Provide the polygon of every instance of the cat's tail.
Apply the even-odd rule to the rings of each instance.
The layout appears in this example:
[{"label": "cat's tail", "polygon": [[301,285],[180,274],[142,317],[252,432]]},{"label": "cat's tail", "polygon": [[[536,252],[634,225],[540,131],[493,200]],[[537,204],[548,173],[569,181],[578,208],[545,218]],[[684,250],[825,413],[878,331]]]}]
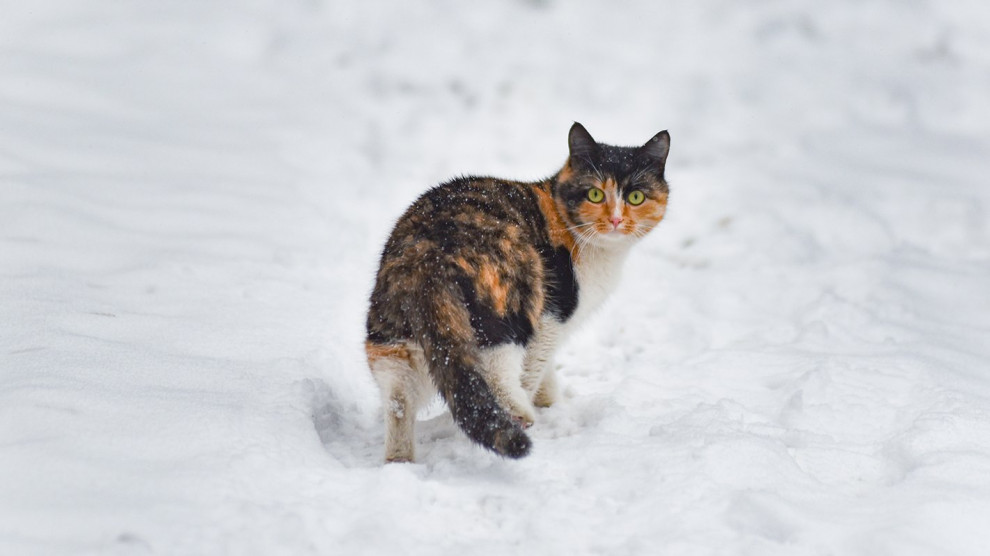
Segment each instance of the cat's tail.
[{"label": "cat's tail", "polygon": [[433,380],[447,404],[456,423],[471,440],[500,455],[511,458],[523,458],[531,451],[531,440],[505,409],[501,407],[488,385],[477,369],[479,348],[470,324],[470,317],[459,294],[442,287],[426,288],[407,313],[414,332],[422,345]]}]

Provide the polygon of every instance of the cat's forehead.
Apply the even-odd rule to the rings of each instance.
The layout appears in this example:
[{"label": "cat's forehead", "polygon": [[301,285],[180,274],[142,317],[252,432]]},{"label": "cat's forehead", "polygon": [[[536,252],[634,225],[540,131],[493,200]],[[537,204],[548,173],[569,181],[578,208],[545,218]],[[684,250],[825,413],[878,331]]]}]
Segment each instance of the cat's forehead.
[{"label": "cat's forehead", "polygon": [[627,167],[633,163],[637,149],[632,147],[622,147],[603,144],[599,144],[600,149],[599,156],[603,164],[621,167]]},{"label": "cat's forehead", "polygon": [[637,171],[643,162],[636,155],[637,149],[633,147],[621,147],[598,143],[598,148],[591,159],[590,172],[597,173],[620,179],[633,172]]}]

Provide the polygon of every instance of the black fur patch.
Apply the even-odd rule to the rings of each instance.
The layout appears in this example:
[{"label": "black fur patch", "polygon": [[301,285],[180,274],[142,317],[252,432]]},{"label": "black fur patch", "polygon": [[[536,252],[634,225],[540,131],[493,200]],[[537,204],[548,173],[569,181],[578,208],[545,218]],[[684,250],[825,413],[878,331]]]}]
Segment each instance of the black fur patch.
[{"label": "black fur patch", "polygon": [[574,271],[572,259],[568,250],[562,247],[553,248],[548,245],[539,251],[544,264],[545,284],[545,301],[544,310],[552,315],[561,322],[568,320],[576,310],[578,302],[578,285]]}]

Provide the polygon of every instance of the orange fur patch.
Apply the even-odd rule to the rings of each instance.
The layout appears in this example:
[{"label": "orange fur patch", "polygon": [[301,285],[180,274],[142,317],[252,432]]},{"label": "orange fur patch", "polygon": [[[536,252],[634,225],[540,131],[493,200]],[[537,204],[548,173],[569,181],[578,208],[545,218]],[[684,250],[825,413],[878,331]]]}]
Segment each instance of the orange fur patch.
[{"label": "orange fur patch", "polygon": [[667,195],[663,194],[659,200],[655,200],[649,199],[641,205],[637,207],[629,207],[634,216],[642,221],[645,221],[650,229],[656,226],[663,218],[666,211],[667,199]]},{"label": "orange fur patch", "polygon": [[499,271],[495,266],[489,263],[485,263],[479,268],[477,278],[477,288],[480,293],[484,292],[491,300],[496,314],[501,317],[506,315],[507,308],[507,303],[509,292],[508,286],[501,280]]},{"label": "orange fur patch", "polygon": [[454,259],[455,264],[469,275],[473,275],[475,271],[474,267],[462,256],[459,256]]},{"label": "orange fur patch", "polygon": [[[593,224],[594,229],[600,233],[606,233],[611,230],[611,226],[608,220],[613,203],[607,193],[605,202],[595,204],[589,201],[584,202],[579,208],[578,212],[584,224]],[[581,229],[586,231],[589,227],[583,227]]]},{"label": "orange fur patch", "polygon": [[365,349],[369,365],[373,365],[377,361],[383,359],[401,359],[405,361],[409,361],[410,355],[408,348],[403,344],[376,344],[366,340],[365,345]]},{"label": "orange fur patch", "polygon": [[[568,229],[567,225],[561,216],[556,203],[548,191],[538,185],[532,189],[536,194],[540,210],[543,214],[546,220],[551,243],[555,246],[564,246],[575,258],[577,255],[576,244],[574,236]],[[567,165],[564,170],[568,170]]]}]

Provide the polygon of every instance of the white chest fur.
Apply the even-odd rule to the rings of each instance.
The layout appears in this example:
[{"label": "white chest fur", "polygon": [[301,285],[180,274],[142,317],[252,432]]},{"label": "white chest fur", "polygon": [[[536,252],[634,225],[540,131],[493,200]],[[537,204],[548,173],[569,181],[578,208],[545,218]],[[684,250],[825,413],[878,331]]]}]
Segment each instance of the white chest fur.
[{"label": "white chest fur", "polygon": [[557,388],[553,370],[553,354],[564,340],[590,315],[598,309],[617,285],[628,249],[620,247],[615,249],[585,248],[578,259],[575,269],[578,286],[578,303],[575,313],[563,324],[548,313],[542,317],[533,341],[526,348],[522,386],[539,406],[549,406],[557,396]]},{"label": "white chest fur", "polygon": [[568,328],[578,325],[599,308],[615,288],[619,280],[623,264],[628,253],[628,248],[624,246],[618,246],[611,249],[606,249],[595,247],[590,247],[583,250],[575,266],[575,270],[578,283],[578,303],[575,313],[567,323]]}]

